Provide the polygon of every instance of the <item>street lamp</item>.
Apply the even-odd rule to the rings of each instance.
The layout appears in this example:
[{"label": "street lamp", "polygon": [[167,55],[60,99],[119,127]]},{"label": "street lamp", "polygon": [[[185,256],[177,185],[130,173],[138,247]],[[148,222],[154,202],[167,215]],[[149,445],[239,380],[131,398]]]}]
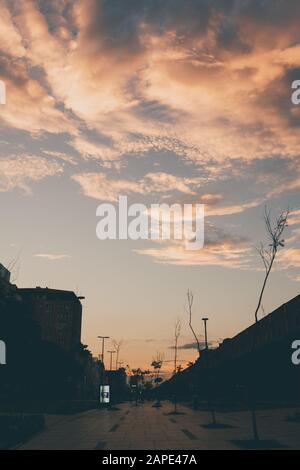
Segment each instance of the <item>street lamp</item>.
[{"label": "street lamp", "polygon": [[210,319],[206,317],[202,318],[202,319],[204,323],[205,331],[205,340],[206,350],[208,349],[208,345],[207,332],[207,321]]},{"label": "street lamp", "polygon": [[102,353],[101,357],[103,366],[104,368],[104,348],[105,340],[111,338],[108,336],[98,336],[99,339],[102,339]]},{"label": "street lamp", "polygon": [[115,355],[116,351],[108,351],[106,352],[110,354],[110,371],[112,371],[112,358],[114,353]]}]

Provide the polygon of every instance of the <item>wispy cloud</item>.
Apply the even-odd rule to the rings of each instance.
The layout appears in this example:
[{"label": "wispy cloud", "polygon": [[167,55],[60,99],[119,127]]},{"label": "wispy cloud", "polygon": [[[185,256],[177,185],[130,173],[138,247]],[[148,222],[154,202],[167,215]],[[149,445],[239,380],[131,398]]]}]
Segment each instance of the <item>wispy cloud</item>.
[{"label": "wispy cloud", "polygon": [[39,254],[35,254],[34,257],[45,259],[51,261],[58,261],[70,258],[70,256],[65,254],[59,254],[41,253],[37,253]]},{"label": "wispy cloud", "polygon": [[[5,149],[0,158],[0,192],[21,188],[28,192],[35,181],[63,174],[78,183],[78,188],[85,196],[99,200],[116,201],[120,193],[161,198],[170,197],[205,203],[208,217],[221,217],[241,214],[255,208],[267,198],[271,200],[292,194],[296,197],[300,187],[299,142],[300,108],[292,105],[290,98],[292,80],[299,77],[299,25],[300,3],[288,0],[284,2],[264,1],[207,2],[203,0],[151,2],[100,2],[96,0],[57,1],[5,0],[0,4],[0,79],[7,83],[7,104],[1,108],[1,132]],[[160,246],[140,251],[158,261],[173,264],[210,265],[242,268],[247,266],[249,249],[246,243],[229,237],[197,253],[189,254],[178,244]],[[167,163],[171,157],[176,161],[176,169]],[[157,155],[161,167],[155,167]]]},{"label": "wispy cloud", "polygon": [[97,173],[85,173],[73,175],[73,179],[80,184],[85,195],[100,200],[117,201],[120,194],[123,195],[132,194],[130,193],[148,195],[158,193],[170,193],[175,191],[180,193],[192,195],[196,194],[193,189],[193,186],[198,185],[202,179],[198,177],[192,178],[187,178],[161,172],[153,173],[149,173],[139,180],[115,178],[110,178],[102,171]]},{"label": "wispy cloud", "polygon": [[159,263],[174,265],[199,266],[218,266],[228,268],[249,269],[253,262],[252,256],[253,254],[253,248],[247,239],[229,234],[210,225],[205,238],[204,248],[197,250],[186,250],[184,243],[180,241],[160,242],[159,245],[154,247],[134,250],[136,253],[149,256]]},{"label": "wispy cloud", "polygon": [[[289,97],[289,87],[293,72],[297,70],[300,47],[296,20],[300,11],[295,2],[278,2],[275,7],[273,1],[257,2],[252,7],[249,2],[238,1],[231,4],[193,0],[187,6],[167,0],[164,5],[142,1],[132,7],[118,1],[116,9],[111,2],[86,1],[66,2],[68,8],[62,8],[59,2],[36,2],[32,0],[20,0],[16,9],[15,2],[4,1],[1,5],[1,16],[4,20],[1,30],[1,52],[0,75],[8,84],[8,104],[2,112],[2,118],[7,124],[34,134],[45,131],[53,133],[69,132],[74,148],[84,157],[94,157],[104,161],[119,158],[125,155],[165,149],[191,160],[238,158],[270,157],[279,153],[287,156],[299,154],[299,140],[295,128],[299,123],[299,111],[292,106]],[[93,129],[97,138],[93,140],[84,133],[83,128]]]},{"label": "wispy cloud", "polygon": [[0,159],[0,192],[11,190],[15,188],[20,188],[30,193],[30,182],[40,180],[46,177],[62,174],[63,170],[63,166],[56,162],[47,160],[47,159],[35,156],[25,155],[18,155],[20,156],[5,157]]}]

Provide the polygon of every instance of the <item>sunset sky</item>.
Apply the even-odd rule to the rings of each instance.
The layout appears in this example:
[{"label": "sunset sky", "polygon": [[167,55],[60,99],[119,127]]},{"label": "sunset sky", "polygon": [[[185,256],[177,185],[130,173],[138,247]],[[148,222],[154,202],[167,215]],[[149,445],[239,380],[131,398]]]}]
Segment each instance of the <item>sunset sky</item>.
[{"label": "sunset sky", "polygon": [[[48,287],[73,290],[84,296],[83,339],[96,356],[101,348],[96,336],[104,334],[124,341],[120,359],[134,367],[148,367],[157,351],[163,352],[166,360],[171,360],[174,323],[179,316],[182,320],[180,359],[185,363],[197,357],[184,308],[186,290],[190,287],[195,293],[195,327],[203,339],[202,316],[209,316],[209,339],[215,344],[247,327],[252,321],[264,272],[254,246],[265,239],[262,216],[267,203],[275,214],[289,206],[292,212],[284,249],[280,253],[263,302],[265,314],[299,293],[300,269],[300,138],[300,107],[291,103],[291,83],[300,78],[300,1],[287,0],[0,0],[0,79],[6,83],[7,103],[0,106],[0,201],[1,205],[0,262],[7,266],[17,258],[13,275],[19,287]],[[116,203],[119,195],[127,195],[130,203],[205,203],[205,247],[198,251],[187,251],[181,243],[144,241],[99,241],[96,236],[96,208],[102,202]]]}]

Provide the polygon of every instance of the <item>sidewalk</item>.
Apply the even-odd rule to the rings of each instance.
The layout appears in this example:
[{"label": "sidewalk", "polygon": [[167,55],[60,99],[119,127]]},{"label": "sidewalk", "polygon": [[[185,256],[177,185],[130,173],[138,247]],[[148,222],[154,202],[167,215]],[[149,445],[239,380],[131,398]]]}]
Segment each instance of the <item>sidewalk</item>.
[{"label": "sidewalk", "polygon": [[[170,402],[163,402],[163,407],[154,409],[150,403],[136,406],[129,404],[119,405],[117,411],[95,410],[70,417],[53,424],[43,432],[21,447],[21,449],[124,449],[163,450],[168,449],[173,450],[236,449],[240,448],[231,441],[240,440],[252,439],[250,412],[217,413],[217,422],[228,426],[220,429],[209,429],[202,427],[211,422],[211,414],[203,411],[194,411],[182,405],[178,405],[178,411],[184,413],[175,416],[169,413],[174,409]],[[295,449],[300,449],[300,423],[293,423],[286,421],[286,417],[294,410],[269,410],[257,412],[258,427],[261,439],[275,440],[284,446]]]}]

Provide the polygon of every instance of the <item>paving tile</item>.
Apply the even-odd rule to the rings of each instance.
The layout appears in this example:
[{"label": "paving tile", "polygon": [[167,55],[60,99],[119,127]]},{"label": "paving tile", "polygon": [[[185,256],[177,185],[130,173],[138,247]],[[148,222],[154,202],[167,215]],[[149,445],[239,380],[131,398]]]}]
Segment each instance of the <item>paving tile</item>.
[{"label": "paving tile", "polygon": [[[235,426],[228,429],[207,429],[200,426],[211,422],[211,417],[209,413],[201,411],[194,411],[182,405],[179,411],[184,411],[185,415],[177,415],[171,422],[170,417],[165,414],[172,410],[172,404],[164,403],[162,409],[154,410],[151,404],[147,403],[136,407],[129,404],[120,405],[120,411],[114,412],[103,410],[94,410],[69,417],[51,418],[47,419],[48,426],[46,430],[23,445],[19,449],[98,449],[123,450],[127,449],[160,450],[171,450],[238,449],[231,441],[238,440],[248,440],[252,438],[251,427],[251,421],[249,412],[217,413],[218,422]],[[300,449],[300,424],[288,422],[285,418],[294,410],[267,410],[257,412],[257,418],[260,436],[265,439],[276,440],[282,444],[294,449]]]}]

